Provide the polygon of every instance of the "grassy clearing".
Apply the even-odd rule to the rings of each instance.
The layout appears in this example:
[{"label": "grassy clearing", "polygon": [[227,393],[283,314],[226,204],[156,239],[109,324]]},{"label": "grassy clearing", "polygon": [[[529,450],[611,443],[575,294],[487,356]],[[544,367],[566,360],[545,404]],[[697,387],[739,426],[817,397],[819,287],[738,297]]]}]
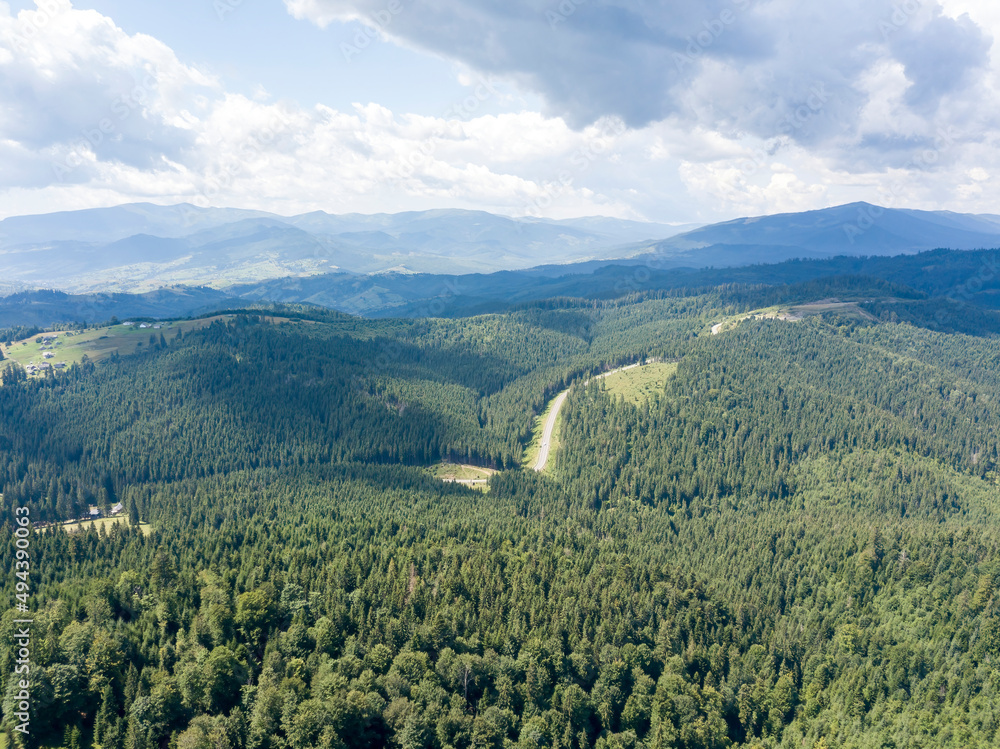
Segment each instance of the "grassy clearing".
[{"label": "grassy clearing", "polygon": [[[95,520],[75,521],[63,523],[61,524],[64,530],[69,533],[75,532],[81,529],[87,530],[92,525],[99,533],[102,527],[105,531],[109,531],[112,525],[118,523],[129,524],[128,518],[120,516],[112,518],[100,518]],[[146,537],[152,533],[152,526],[146,523],[140,523],[140,529]],[[41,528],[38,532],[45,532],[48,528]]]},{"label": "grassy clearing", "polygon": [[750,319],[777,319],[789,321],[796,321],[801,318],[791,312],[786,308],[781,308],[776,306],[772,307],[759,309],[749,313],[727,317],[712,326],[710,331],[713,336],[735,328],[744,321]]},{"label": "grassy clearing", "polygon": [[433,466],[428,469],[434,477],[441,480],[458,481],[486,480],[497,471],[491,469],[468,465],[457,464],[446,462],[442,462]]},{"label": "grassy clearing", "polygon": [[840,302],[827,300],[796,306],[790,308],[791,314],[799,318],[818,315],[835,314],[845,317],[871,320],[875,319],[872,315],[859,307],[857,302]]},{"label": "grassy clearing", "polygon": [[711,326],[711,335],[717,335],[733,329],[745,320],[752,319],[774,319],[797,323],[807,317],[836,314],[844,317],[871,320],[875,319],[872,315],[860,308],[858,302],[844,302],[832,299],[784,307],[772,307],[759,309],[749,313],[740,315],[727,317]]},{"label": "grassy clearing", "polygon": [[488,478],[497,472],[492,469],[463,464],[457,464],[443,461],[426,469],[433,477],[441,481],[462,483],[468,487],[485,493],[489,491]]},{"label": "grassy clearing", "polygon": [[[138,325],[118,325],[83,331],[61,331],[33,336],[29,339],[14,342],[10,347],[6,342],[0,342],[0,347],[6,359],[12,360],[23,366],[48,362],[52,364],[62,362],[68,365],[78,364],[84,356],[96,362],[114,354],[125,355],[132,354],[148,344],[151,335],[171,340],[180,332],[184,334],[207,326],[217,320],[226,319],[230,316],[217,316],[203,319],[148,324],[145,329]],[[46,336],[54,336],[56,340],[45,346],[39,341]],[[48,359],[42,355],[49,350],[54,355]]]},{"label": "grassy clearing", "polygon": [[[627,400],[637,405],[650,398],[664,388],[667,379],[675,374],[678,365],[674,363],[651,362],[602,375],[596,380],[611,393],[622,396]],[[544,427],[556,401],[556,395],[549,402],[543,413],[536,417],[532,431],[532,439],[526,447],[521,464],[523,468],[532,469],[538,460]],[[551,474],[555,471],[555,458],[561,446],[562,419],[558,418],[554,426],[548,461],[542,473]]]},{"label": "grassy clearing", "polygon": [[646,365],[617,372],[608,375],[601,380],[609,393],[622,396],[626,401],[639,405],[662,391],[668,378],[674,375],[678,367],[677,363],[652,363]]},{"label": "grassy clearing", "polygon": [[561,435],[563,422],[561,417],[556,419],[551,438],[551,443],[547,462],[545,467],[542,471],[543,474],[550,475],[555,474],[556,464],[556,458],[561,447]]}]

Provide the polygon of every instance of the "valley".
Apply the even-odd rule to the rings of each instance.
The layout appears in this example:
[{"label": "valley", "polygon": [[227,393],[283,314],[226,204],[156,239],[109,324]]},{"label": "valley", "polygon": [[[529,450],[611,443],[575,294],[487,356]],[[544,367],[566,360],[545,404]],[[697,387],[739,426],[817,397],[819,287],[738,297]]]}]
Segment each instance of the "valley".
[{"label": "valley", "polygon": [[[904,259],[875,266],[883,276],[836,275],[787,283],[800,266],[762,266],[711,287],[663,287],[605,296],[625,275],[587,278],[578,297],[557,296],[481,314],[366,319],[315,306],[256,303],[195,318],[121,321],[86,329],[15,327],[0,366],[0,483],[5,508],[26,507],[37,526],[31,542],[48,569],[32,611],[42,642],[40,697],[50,693],[52,723],[119,749],[143,734],[151,745],[232,730],[241,749],[318,746],[335,736],[346,747],[404,746],[416,734],[424,747],[504,747],[541,736],[548,745],[725,747],[951,745],[986,748],[996,737],[995,663],[999,662],[997,485],[1000,481],[1000,324],[984,301],[941,325],[952,303],[900,281],[925,278]],[[8,374],[50,352],[67,367],[22,378]],[[78,522],[90,509],[121,504],[117,517]],[[963,267],[973,258],[936,254]],[[62,746],[55,730],[42,746]]]},{"label": "valley", "polygon": [[312,0],[179,2],[0,1],[0,577],[0,749],[997,749],[1000,745],[1000,212],[1000,9],[985,0],[818,2],[555,0],[492,1]]},{"label": "valley", "polygon": [[[311,694],[276,731],[292,738],[316,700],[342,700],[355,746],[401,731],[390,704],[442,732],[582,731],[591,737],[650,734],[700,721],[711,729],[699,746],[745,744],[780,737],[911,736],[941,677],[964,685],[935,709],[973,747],[994,710],[988,678],[993,634],[956,649],[939,667],[930,656],[943,634],[916,635],[928,617],[962,637],[991,632],[999,421],[995,341],[945,334],[856,314],[826,288],[810,300],[772,310],[810,312],[792,325],[745,292],[579,303],[452,320],[371,320],[277,308],[175,323],[185,333],[43,379],[0,387],[0,410],[19,419],[2,421],[4,503],[28,505],[39,522],[78,512],[78,504],[115,500],[134,506],[144,526],[86,524],[71,533],[48,528],[33,541],[43,552],[72,543],[94,572],[60,565],[63,596],[94,574],[131,582],[106,589],[118,635],[82,611],[83,624],[68,623],[46,604],[34,614],[56,632],[49,669],[71,668],[71,655],[58,646],[82,625],[95,639],[116,636],[136,651],[151,689],[177,688],[182,700],[154,732],[202,719],[226,722],[233,708],[198,697],[189,680],[209,654],[265,686],[249,710],[251,736],[267,723],[266,701],[292,688],[274,676],[301,657]],[[530,646],[507,612],[532,610],[566,640]],[[85,730],[130,732],[134,714],[98,718],[100,699],[81,684],[75,698],[94,706]],[[423,696],[408,663],[428,659],[439,687],[459,702]],[[145,636],[180,649],[172,666],[142,653]],[[901,651],[923,665],[905,677],[888,665]],[[577,718],[557,707],[572,687],[584,706]],[[508,693],[506,684],[529,684],[541,667],[547,686]],[[524,576],[538,575],[557,598],[539,598]],[[201,602],[187,613],[161,605],[190,596]],[[96,665],[112,686],[136,677]],[[864,696],[854,680],[860,668],[877,687]],[[203,632],[200,646],[181,640],[181,627]],[[475,675],[468,698],[454,667]],[[721,319],[742,322],[713,337],[709,329]],[[350,692],[364,689],[371,707],[351,702]],[[559,619],[566,606],[582,607],[569,621]],[[195,556],[213,548],[207,569]],[[892,622],[894,641],[879,634]]]}]

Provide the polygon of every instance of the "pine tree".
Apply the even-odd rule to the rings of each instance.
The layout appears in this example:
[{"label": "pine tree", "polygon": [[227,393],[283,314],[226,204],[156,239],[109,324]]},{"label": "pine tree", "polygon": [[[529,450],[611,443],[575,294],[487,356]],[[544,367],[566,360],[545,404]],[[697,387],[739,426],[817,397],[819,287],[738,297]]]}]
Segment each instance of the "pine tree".
[{"label": "pine tree", "polygon": [[133,662],[129,667],[126,678],[126,683],[124,695],[124,702],[126,709],[131,706],[138,696],[139,688],[139,673]]},{"label": "pine tree", "polygon": [[112,687],[109,683],[104,687],[102,698],[102,702],[95,719],[94,730],[94,740],[96,744],[101,745],[105,737],[109,732],[113,732],[115,724],[118,719],[117,708]]},{"label": "pine tree", "polygon": [[127,508],[127,512],[130,522],[134,526],[139,526],[141,521],[139,512],[136,501],[134,496],[130,495],[127,500],[126,504]]},{"label": "pine tree", "polygon": [[11,362],[5,367],[0,375],[0,381],[4,385],[13,385],[27,380],[27,371],[16,362]]}]

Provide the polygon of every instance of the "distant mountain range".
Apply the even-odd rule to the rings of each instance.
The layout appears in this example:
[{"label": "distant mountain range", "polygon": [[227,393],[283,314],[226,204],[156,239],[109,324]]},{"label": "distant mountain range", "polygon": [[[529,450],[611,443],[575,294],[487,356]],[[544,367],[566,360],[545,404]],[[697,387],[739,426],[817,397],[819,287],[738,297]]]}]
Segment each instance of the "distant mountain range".
[{"label": "distant mountain range", "polygon": [[[77,296],[16,294],[7,298],[1,316],[5,321],[103,320],[115,313],[159,317],[256,302],[308,303],[363,315],[427,315],[492,310],[507,304],[559,296],[612,296],[634,287],[635,265],[648,265],[661,288],[700,282],[697,269],[746,267],[787,261],[908,255],[938,248],[965,250],[1000,247],[1000,216],[890,209],[859,203],[817,211],[740,219],[695,229],[594,217],[563,221],[516,219],[469,211],[334,216],[320,212],[287,217],[252,211],[138,204],[110,208],[0,220],[0,295],[33,288],[60,290]],[[861,267],[837,262],[835,272],[860,272]],[[728,273],[730,281],[745,275]]]},{"label": "distant mountain range", "polygon": [[249,210],[132,204],[109,208],[9,218],[0,222],[0,281],[9,291],[18,288],[51,288],[75,292],[142,292],[173,285],[224,287],[285,277],[305,277],[338,272],[357,274],[384,273],[466,273],[521,269],[539,265],[615,259],[635,255],[656,242],[691,228],[596,217],[560,221],[528,218],[514,219],[482,212],[451,210],[369,215],[334,215],[318,212],[289,217]]},{"label": "distant mountain range", "polygon": [[[891,257],[845,257],[723,268],[641,268],[618,264],[583,272],[570,265],[564,274],[533,270],[455,276],[423,274],[382,274],[366,276],[339,273],[303,279],[281,279],[225,290],[178,287],[137,294],[94,294],[72,295],[56,291],[21,292],[0,298],[0,329],[22,326],[57,327],[80,321],[100,324],[116,316],[121,320],[141,318],[182,318],[229,310],[274,308],[311,315],[318,306],[368,317],[456,317],[508,311],[520,307],[581,304],[579,300],[613,299],[634,292],[684,293],[679,290],[725,287],[733,300],[746,293],[763,305],[797,303],[833,298],[874,302],[877,298],[896,307],[869,310],[874,314],[884,311],[915,324],[976,335],[993,335],[1000,331],[1000,251],[934,250]],[[762,295],[761,286],[774,290]]]},{"label": "distant mountain range", "polygon": [[942,248],[960,250],[995,248],[1000,246],[1000,216],[961,214],[945,211],[934,212],[903,209],[888,209],[866,203],[855,203],[816,211],[739,219],[698,228],[655,244],[651,252],[672,265],[695,267],[720,267],[779,262],[790,259],[819,259],[840,256],[892,256]]}]

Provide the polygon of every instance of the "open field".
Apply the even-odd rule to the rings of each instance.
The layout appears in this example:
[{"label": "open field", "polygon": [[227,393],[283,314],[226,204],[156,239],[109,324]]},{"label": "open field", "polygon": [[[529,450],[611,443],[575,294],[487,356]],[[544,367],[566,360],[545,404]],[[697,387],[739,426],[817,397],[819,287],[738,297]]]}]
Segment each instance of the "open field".
[{"label": "open field", "polygon": [[602,378],[608,392],[614,395],[620,395],[628,402],[638,405],[662,391],[668,378],[674,375],[678,367],[677,363],[661,363],[657,362],[612,373]]},{"label": "open field", "polygon": [[490,477],[498,471],[492,469],[463,464],[456,464],[443,461],[426,469],[435,478],[447,483],[460,483],[478,491],[489,492],[488,482]]},{"label": "open field", "polygon": [[470,465],[458,464],[447,462],[442,462],[433,466],[429,469],[434,477],[446,481],[469,481],[488,480],[496,471],[492,469],[479,467]]},{"label": "open field", "polygon": [[808,316],[834,313],[846,317],[859,317],[869,320],[875,319],[872,315],[859,307],[857,302],[842,302],[835,300],[823,300],[816,302],[788,308],[792,314],[800,318]]},{"label": "open field", "polygon": [[744,321],[750,319],[773,319],[796,322],[802,319],[803,315],[796,313],[789,308],[781,307],[762,308],[749,313],[729,317],[717,323],[711,327],[711,334],[716,335],[734,328]]},{"label": "open field", "polygon": [[[124,516],[109,518],[101,518],[94,520],[76,521],[61,523],[63,529],[70,533],[76,532],[82,528],[86,529],[93,525],[99,533],[102,527],[107,531],[113,525],[117,523],[129,524],[128,518]],[[152,526],[146,523],[140,523],[140,528],[145,536],[152,534]],[[38,532],[45,532],[48,528],[41,528]]]},{"label": "open field", "polygon": [[811,316],[835,314],[843,317],[864,319],[869,321],[875,319],[871,314],[862,309],[857,301],[841,301],[837,299],[826,299],[806,304],[764,308],[745,314],[729,317],[711,326],[711,334],[716,335],[734,328],[744,321],[750,319],[775,319],[790,322],[797,322]]},{"label": "open field", "polygon": [[[12,360],[23,366],[48,362],[53,364],[61,362],[68,366],[79,363],[84,356],[95,362],[117,353],[121,355],[132,354],[149,344],[150,335],[172,339],[180,332],[184,334],[205,327],[220,319],[228,319],[229,316],[215,316],[207,318],[174,322],[124,324],[82,331],[61,331],[36,335],[8,346],[6,341],[0,343],[0,347],[6,359]],[[49,345],[42,344],[41,339],[55,337]],[[47,350],[54,355],[49,358],[42,357]]]}]

